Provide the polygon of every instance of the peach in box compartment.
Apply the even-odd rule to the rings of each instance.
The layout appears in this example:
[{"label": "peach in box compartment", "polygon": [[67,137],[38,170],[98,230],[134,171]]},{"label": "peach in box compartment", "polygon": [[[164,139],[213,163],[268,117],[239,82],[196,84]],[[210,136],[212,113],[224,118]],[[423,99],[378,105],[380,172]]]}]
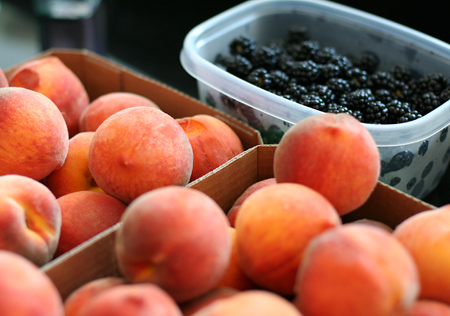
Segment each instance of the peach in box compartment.
[{"label": "peach in box compartment", "polygon": [[[123,276],[120,272],[114,251],[114,246],[120,224],[116,225],[75,249],[71,253],[64,255],[43,267],[42,270],[53,280],[63,297],[67,297],[76,289],[92,280],[108,276]],[[268,179],[274,176],[273,169],[274,155],[277,145],[259,145],[247,150],[243,153],[215,170],[204,177],[189,184],[188,187],[201,191],[214,199],[225,212],[229,210],[233,204],[244,191],[253,184],[261,180]],[[405,219],[418,213],[435,208],[433,206],[411,197],[378,181],[376,187],[367,201],[361,207],[350,213],[342,216],[342,221],[346,223],[363,219],[380,222],[394,228]]]},{"label": "peach in box compartment", "polygon": [[[182,93],[154,80],[147,78],[99,56],[87,51],[71,50],[50,50],[5,72],[7,76],[14,74],[21,66],[30,63],[36,66],[36,61],[48,58],[57,59],[78,77],[88,94],[90,99],[94,100],[101,96],[114,93],[137,95],[153,100],[172,122],[181,137],[184,137],[184,142],[188,147],[188,137],[177,123],[175,118],[193,118],[201,115],[208,116],[213,120],[219,121],[237,136],[243,150],[262,143],[258,132],[233,118],[229,117]],[[87,155],[94,132],[80,132],[69,139],[67,133],[63,135],[66,140],[64,149],[67,148],[67,140],[69,140],[69,150],[64,165],[44,170],[40,164],[30,163],[40,175],[36,176],[36,180],[42,180],[54,194],[58,198],[81,190],[104,191],[92,183],[92,177],[87,175],[89,170]],[[73,239],[68,236],[77,230],[77,226],[70,227],[70,233],[61,235],[66,237],[65,251],[71,250],[66,246],[74,247],[73,242],[79,243],[91,237],[100,231],[112,225],[111,221],[103,221],[101,225],[97,225],[95,229],[83,229],[83,240]],[[108,210],[101,214],[100,208],[96,208],[97,214],[100,218],[107,216]],[[95,204],[93,199],[84,194],[82,200],[79,196],[77,201],[88,200]],[[32,90],[15,87],[8,87],[4,89],[21,89],[32,92]],[[38,116],[42,120],[48,119],[48,115]],[[64,125],[61,114],[57,112],[60,117],[59,122]],[[59,169],[49,175],[47,170]],[[47,177],[43,180],[42,172],[46,172]],[[32,94],[41,95],[37,91]],[[34,158],[39,155],[29,155]],[[190,176],[185,176],[186,182]],[[58,250],[57,255],[63,253]],[[45,258],[46,262],[52,258]],[[29,113],[22,110],[23,114]],[[90,216],[85,216],[86,221]],[[64,182],[68,185],[60,185]],[[49,98],[44,98],[49,102]],[[40,264],[44,264],[41,259]]]}]

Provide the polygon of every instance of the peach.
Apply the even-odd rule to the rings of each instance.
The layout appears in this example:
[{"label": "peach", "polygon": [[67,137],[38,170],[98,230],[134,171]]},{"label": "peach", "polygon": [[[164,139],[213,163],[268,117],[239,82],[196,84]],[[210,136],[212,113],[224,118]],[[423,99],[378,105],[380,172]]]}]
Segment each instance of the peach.
[{"label": "peach", "polygon": [[30,261],[22,256],[6,250],[0,250],[0,315],[5,316],[60,316],[64,314],[62,299],[56,287],[49,277]]},{"label": "peach", "polygon": [[418,296],[420,284],[417,268],[412,257],[401,243],[384,229],[366,224],[348,223],[327,231],[312,239],[305,250],[304,257],[296,277],[296,296],[293,302],[301,312],[308,316],[323,315],[335,316],[342,315],[390,316],[397,316],[404,315],[412,307]]},{"label": "peach", "polygon": [[102,277],[88,282],[83,285],[69,295],[64,302],[64,316],[79,316],[82,309],[99,294],[108,289],[118,285],[127,284],[126,278],[115,276],[110,276],[108,277]]},{"label": "peach", "polygon": [[425,300],[419,299],[414,303],[412,309],[404,316],[450,316],[450,307],[448,304],[438,301],[429,300]]},{"label": "peach", "polygon": [[230,258],[232,244],[225,213],[215,201],[203,192],[191,188],[176,186],[168,186],[153,190],[142,195],[133,201],[127,208],[122,218],[122,223],[117,230],[115,242],[115,250],[118,267],[122,274],[134,283],[150,282],[158,285],[167,292],[179,303],[186,302],[204,294],[214,288],[226,271]]},{"label": "peach", "polygon": [[291,182],[303,184],[317,191],[326,197],[334,206],[340,215],[351,212],[366,202],[377,184],[381,166],[379,150],[372,136],[362,123],[349,114],[324,113],[308,117],[300,121],[289,129],[280,140],[274,155],[274,176],[278,182]]},{"label": "peach", "polygon": [[394,230],[393,235],[408,249],[415,261],[419,271],[421,284],[420,298],[439,300],[450,305],[450,272],[448,268],[450,265],[450,205],[445,205],[435,209],[418,213],[408,218],[399,224]]},{"label": "peach", "polygon": [[241,206],[247,197],[257,190],[268,185],[275,184],[276,182],[275,178],[269,178],[267,179],[261,180],[254,183],[247,188],[236,200],[231,207],[227,213],[227,217],[230,223],[230,226],[234,228],[235,224],[236,217]]},{"label": "peach", "polygon": [[10,87],[21,87],[36,91],[43,94],[53,101],[62,113],[68,129],[70,138],[79,132],[78,127],[79,118],[82,112],[89,104],[89,97],[83,84],[73,71],[69,68],[56,56],[49,56],[35,60],[31,60],[24,63],[15,69],[8,77]]},{"label": "peach", "polygon": [[90,190],[92,191],[103,192],[94,181],[89,168],[89,161],[88,161],[90,145],[95,132],[81,132],[69,139],[68,153],[63,165],[58,169],[54,171],[44,179],[44,183],[52,192],[57,198],[73,192]]},{"label": "peach", "polygon": [[112,287],[103,291],[97,295],[87,304],[80,311],[79,316],[110,316],[133,315],[172,316],[182,316],[181,310],[173,299],[167,293],[157,286],[153,284],[124,284]]},{"label": "peach", "polygon": [[95,132],[102,122],[107,118],[121,110],[132,107],[143,106],[148,106],[156,108],[159,108],[153,101],[143,96],[134,93],[126,92],[111,92],[100,96],[91,102],[84,110],[81,114],[79,120],[79,131],[82,132],[93,131]]},{"label": "peach", "polygon": [[246,316],[251,315],[268,316],[272,315],[295,316],[302,316],[302,315],[291,302],[280,296],[272,292],[256,289],[241,292],[233,295],[228,298],[222,299],[210,304],[194,313],[192,316],[227,316],[231,315],[236,316]]},{"label": "peach", "polygon": [[220,288],[230,288],[242,291],[257,288],[254,284],[247,276],[242,270],[239,264],[237,249],[236,238],[236,231],[234,227],[229,227],[229,232],[231,236],[232,242],[232,249],[228,267],[225,273],[221,279],[216,286]]},{"label": "peach", "polygon": [[227,298],[235,294],[241,292],[238,290],[233,288],[223,287],[217,287],[198,297],[186,303],[179,305],[184,316],[190,316],[199,310],[216,301],[222,299]]},{"label": "peach", "polygon": [[303,185],[292,183],[281,183],[264,187],[251,194],[243,203],[236,218],[235,228],[238,260],[242,270],[255,284],[282,295],[293,295],[295,279],[299,264],[302,260],[305,247],[313,237],[331,228],[341,225],[341,219],[331,203],[315,191]]},{"label": "peach", "polygon": [[62,166],[68,153],[68,136],[67,127],[61,113],[52,101],[40,93],[23,88],[13,87],[5,87],[0,90],[0,132],[1,136],[0,143],[0,175],[13,174],[18,174],[32,178],[36,180],[41,180],[55,170]]},{"label": "peach", "polygon": [[58,204],[60,205],[62,217],[61,233],[55,256],[59,256],[63,254],[117,223],[119,222],[127,206],[121,201],[111,196],[104,193],[92,191],[79,191],[67,194],[57,199]]},{"label": "peach", "polygon": [[192,148],[186,135],[175,119],[158,109],[150,107],[133,107],[117,112],[103,122],[97,130],[92,140],[89,155],[89,166],[93,177],[98,186],[105,192],[123,201],[127,204],[145,192],[158,188],[170,185],[177,185],[184,186],[188,184],[191,175],[193,164],[193,155]]},{"label": "peach", "polygon": [[3,87],[8,87],[9,85],[8,81],[5,74],[1,68],[0,69],[0,88]]},{"label": "peach", "polygon": [[17,175],[5,175],[0,177],[0,249],[8,250],[19,254],[27,258],[37,265],[41,266],[52,259],[56,249],[59,240],[61,225],[61,210],[57,201],[53,194],[41,183],[28,177]]},{"label": "peach", "polygon": [[243,146],[237,134],[225,123],[221,120],[210,115],[201,114],[190,117],[176,119],[185,132],[188,137],[192,147],[194,157],[192,174],[190,180],[191,182],[213,170],[237,155],[243,152]]}]

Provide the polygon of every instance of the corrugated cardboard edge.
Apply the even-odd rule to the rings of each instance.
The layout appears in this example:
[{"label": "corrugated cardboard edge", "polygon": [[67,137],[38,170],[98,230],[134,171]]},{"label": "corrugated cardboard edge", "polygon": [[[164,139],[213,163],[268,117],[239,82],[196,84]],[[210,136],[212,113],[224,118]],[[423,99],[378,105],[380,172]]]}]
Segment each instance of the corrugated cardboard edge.
[{"label": "corrugated cardboard edge", "polygon": [[150,99],[160,106],[163,111],[176,118],[191,116],[195,114],[207,114],[220,119],[229,125],[237,134],[241,140],[245,149],[250,148],[254,146],[263,144],[260,132],[245,123],[229,115],[203,103],[196,99],[159,81],[150,78],[88,50],[68,49],[50,49],[26,61],[12,67],[4,71],[7,78],[17,68],[26,62],[49,56],[56,56],[69,68],[74,72],[83,83],[91,99],[92,100],[104,94],[115,91],[123,91],[130,92],[142,95]]},{"label": "corrugated cardboard edge", "polygon": [[[116,276],[120,275],[114,253],[114,242],[115,234],[120,224],[119,223],[98,235],[87,242],[47,264],[41,268],[54,282],[64,299],[76,289],[90,280],[106,276]],[[187,186],[203,192],[215,200],[226,213],[233,203],[249,186],[257,181],[273,177],[273,162],[276,145],[259,145],[247,150],[216,169],[212,172],[192,182]],[[417,213],[436,208],[431,205],[410,196],[398,190],[379,182],[368,201],[359,209],[342,217],[345,222],[366,218],[380,220],[393,228],[405,219]]]}]

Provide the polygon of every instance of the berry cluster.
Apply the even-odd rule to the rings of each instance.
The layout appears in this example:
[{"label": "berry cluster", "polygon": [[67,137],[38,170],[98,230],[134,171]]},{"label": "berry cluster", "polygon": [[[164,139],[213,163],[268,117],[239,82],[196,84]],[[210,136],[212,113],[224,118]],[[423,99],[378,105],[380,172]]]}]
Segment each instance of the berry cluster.
[{"label": "berry cluster", "polygon": [[331,46],[322,47],[318,41],[311,39],[307,28],[299,26],[291,26],[285,39],[279,39],[260,46],[253,38],[242,35],[232,40],[229,46],[230,55],[218,55],[214,63],[230,73],[259,87],[288,99],[321,111],[337,113],[344,112],[352,115],[364,123],[381,124],[393,124],[412,121],[425,115],[450,99],[450,80],[440,73],[427,74],[417,78],[413,78],[411,70],[403,65],[396,65],[389,71],[378,71],[379,58],[371,52],[364,52],[352,59],[339,53]]}]

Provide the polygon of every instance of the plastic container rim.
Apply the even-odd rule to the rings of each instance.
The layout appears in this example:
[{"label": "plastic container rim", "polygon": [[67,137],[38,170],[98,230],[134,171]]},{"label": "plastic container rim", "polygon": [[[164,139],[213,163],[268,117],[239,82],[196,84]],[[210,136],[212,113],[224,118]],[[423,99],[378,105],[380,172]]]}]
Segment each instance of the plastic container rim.
[{"label": "plastic container rim", "polygon": [[[265,14],[299,11],[298,5],[302,4],[314,10],[325,8],[333,14],[334,19],[338,16],[361,26],[383,32],[386,36],[409,44],[418,49],[432,51],[434,55],[450,60],[450,45],[435,38],[397,23],[372,14],[327,0],[248,0],[229,9],[201,23],[188,32],[184,40],[180,56],[180,60],[183,67],[191,76],[221,93],[257,110],[284,121],[294,124],[307,116],[324,113],[283,98],[251,84],[229,73],[197,54],[196,50],[204,44],[206,34],[219,25],[224,26],[222,33],[231,27],[229,20],[237,15],[248,18],[239,20],[243,23],[247,20]],[[386,124],[382,125],[363,123],[372,135],[378,146],[383,147],[406,145],[424,140],[439,132],[450,124],[450,100],[421,118],[408,122],[397,124]],[[298,114],[299,105],[305,111],[303,115]],[[250,104],[257,104],[262,107],[257,107]],[[225,82],[232,84],[223,84]]]}]

